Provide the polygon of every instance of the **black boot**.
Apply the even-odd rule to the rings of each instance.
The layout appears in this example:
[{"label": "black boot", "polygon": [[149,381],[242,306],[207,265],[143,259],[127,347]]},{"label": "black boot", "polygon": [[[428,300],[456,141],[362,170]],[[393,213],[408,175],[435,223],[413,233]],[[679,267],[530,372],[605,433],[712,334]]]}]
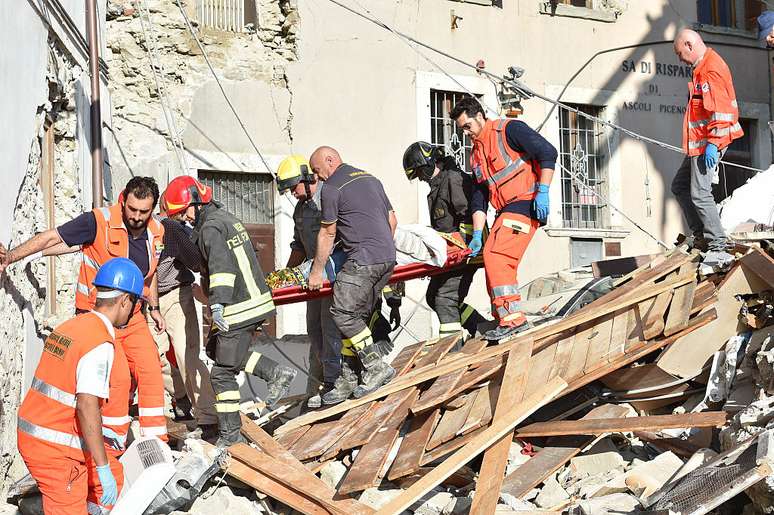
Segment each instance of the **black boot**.
[{"label": "black boot", "polygon": [[348,361],[352,361],[351,358],[343,358],[341,373],[334,383],[332,389],[323,393],[321,397],[322,404],[327,405],[333,405],[342,402],[350,397],[357,386],[358,380],[357,375]]},{"label": "black boot", "polygon": [[376,349],[371,344],[356,352],[363,369],[360,383],[353,392],[354,398],[360,398],[371,393],[390,381],[395,375],[395,370],[389,365],[384,362]]},{"label": "black boot", "polygon": [[192,405],[190,401],[187,396],[185,396],[175,399],[173,409],[174,417],[175,421],[184,421],[193,419],[192,410]]},{"label": "black boot", "polygon": [[273,370],[271,378],[267,380],[267,388],[268,392],[265,401],[266,406],[270,408],[274,407],[287,393],[293,380],[298,373],[295,369],[281,365],[277,365]]},{"label": "black boot", "polygon": [[239,411],[217,414],[219,430],[219,437],[215,445],[220,448],[226,448],[238,443],[244,443],[245,441],[241,434],[241,419]]},{"label": "black boot", "polygon": [[527,330],[533,326],[529,322],[525,320],[521,325],[499,325],[495,328],[488,331],[483,335],[484,339],[491,341],[499,341],[506,338]]}]

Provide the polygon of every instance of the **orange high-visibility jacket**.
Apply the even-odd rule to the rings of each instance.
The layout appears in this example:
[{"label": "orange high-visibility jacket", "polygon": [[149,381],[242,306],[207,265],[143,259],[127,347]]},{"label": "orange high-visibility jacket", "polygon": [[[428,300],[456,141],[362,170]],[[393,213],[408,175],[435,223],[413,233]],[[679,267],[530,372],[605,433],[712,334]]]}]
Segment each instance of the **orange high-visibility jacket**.
[{"label": "orange high-visibility jacket", "polygon": [[[88,245],[84,245],[82,251],[82,258],[76,290],[76,308],[83,310],[93,310],[96,291],[92,283],[100,266],[109,260],[116,257],[123,257],[128,258],[128,242],[129,234],[123,223],[121,202],[110,207],[97,208],[92,211],[95,216],[97,228],[96,235],[94,242]],[[148,239],[149,271],[145,278],[144,296],[148,295],[151,281],[156,269],[160,255],[164,247],[163,242],[164,228],[158,219],[152,216],[147,225]]]},{"label": "orange high-visibility jacket", "polygon": [[76,373],[79,360],[90,351],[106,342],[114,343],[114,338],[103,321],[95,313],[84,313],[59,325],[49,336],[44,343],[44,349],[30,388],[25,397],[18,412],[18,436],[23,437],[22,433],[31,437],[36,444],[38,456],[42,455],[56,457],[65,456],[78,461],[85,462],[85,446],[82,440],[76,416]]},{"label": "orange high-visibility jacket", "polygon": [[528,160],[526,156],[510,148],[507,142],[505,129],[510,120],[502,119],[496,120],[487,120],[481,133],[474,141],[473,152],[471,162],[476,183],[487,183],[489,191],[489,201],[498,212],[510,203],[521,200],[531,200],[535,198],[537,190],[538,175],[540,170],[538,163]]},{"label": "orange high-visibility jacket", "polygon": [[708,143],[714,144],[720,149],[727,147],[732,141],[743,136],[743,131],[738,121],[738,107],[730,69],[722,58],[713,49],[708,48],[703,58],[693,70],[693,79],[689,84],[689,102],[684,116],[683,139],[683,150],[689,157],[703,154]]},{"label": "orange high-visibility jacket", "polygon": [[[114,346],[115,352],[109,382],[109,398],[101,401],[102,426],[112,429],[125,443],[131,420],[129,413],[129,407],[131,386],[131,376],[128,362],[121,344],[117,342]],[[107,452],[117,456],[121,455],[125,451],[106,447]]]}]

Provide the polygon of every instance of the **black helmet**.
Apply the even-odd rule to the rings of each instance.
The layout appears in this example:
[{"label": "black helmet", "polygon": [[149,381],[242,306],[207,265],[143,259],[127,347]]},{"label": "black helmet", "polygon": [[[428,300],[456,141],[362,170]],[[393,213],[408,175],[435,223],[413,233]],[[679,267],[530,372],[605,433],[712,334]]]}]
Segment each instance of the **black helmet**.
[{"label": "black helmet", "polygon": [[404,153],[403,160],[403,168],[409,180],[417,178],[424,181],[428,181],[433,175],[437,161],[444,157],[443,149],[426,142],[418,141],[410,145]]}]

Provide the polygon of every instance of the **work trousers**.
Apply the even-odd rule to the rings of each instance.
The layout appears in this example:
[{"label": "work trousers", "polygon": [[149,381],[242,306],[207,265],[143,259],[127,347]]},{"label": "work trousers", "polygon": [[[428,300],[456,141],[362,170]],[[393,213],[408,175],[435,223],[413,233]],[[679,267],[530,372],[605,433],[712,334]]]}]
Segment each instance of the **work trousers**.
[{"label": "work trousers", "polygon": [[87,470],[87,465],[83,462],[62,456],[58,457],[52,456],[48,447],[43,448],[31,437],[19,432],[19,450],[28,470],[37,483],[42,496],[43,510],[46,515],[82,515],[87,512],[87,497],[88,493]]},{"label": "work trousers", "polygon": [[[214,405],[215,401],[210,379],[210,372],[201,358],[201,328],[198,321],[195,302],[191,285],[183,285],[159,296],[160,311],[166,322],[166,331],[154,336],[161,363],[165,389],[175,400],[187,396],[194,408],[194,414],[199,425],[213,424],[217,422]],[[171,345],[179,373],[173,373],[172,367],[166,357]],[[153,321],[148,316],[148,322],[152,327]]]},{"label": "work trousers", "polygon": [[[90,514],[95,513],[97,514],[109,511],[112,505],[105,506],[100,503],[100,499],[103,493],[103,491],[96,468],[96,464],[89,457],[88,462],[87,476],[88,486],[87,507]],[[123,487],[124,481],[124,473],[122,464],[118,461],[117,456],[108,452],[107,456],[110,467],[117,484],[119,497]]]},{"label": "work trousers", "polygon": [[342,345],[341,352],[343,356],[355,356],[357,351],[374,342],[368,324],[380,298],[382,290],[387,283],[395,266],[395,262],[369,265],[361,265],[351,260],[347,260],[336,277],[333,289],[333,303],[330,311],[333,319],[342,336]]},{"label": "work trousers", "polygon": [[[698,156],[688,156],[684,159],[671,184],[671,191],[675,196],[682,210],[688,226],[694,235],[703,234],[710,250],[726,250],[726,237],[712,192],[712,184],[713,176],[716,170],[707,170],[703,154]],[[720,153],[721,159],[725,152],[724,148]]]},{"label": "work trousers", "polygon": [[307,393],[316,394],[319,382],[333,383],[341,372],[341,336],[331,314],[332,297],[324,297],[308,301],[306,314],[307,332],[311,342],[309,355],[310,369],[310,377],[315,380],[308,380]]},{"label": "work trousers", "polygon": [[504,212],[497,217],[487,240],[484,246],[483,253],[486,281],[492,304],[492,312],[500,325],[519,325],[526,322],[526,318],[522,312],[520,306],[521,299],[517,277],[518,267],[527,248],[539,225],[539,221],[520,214]]},{"label": "work trousers", "polygon": [[140,432],[142,436],[155,436],[165,441],[168,439],[164,404],[164,387],[158,350],[145,317],[139,310],[134,313],[126,327],[116,331],[116,341],[123,346],[132,376],[136,382],[139,411]]},{"label": "work trousers", "polygon": [[258,352],[257,347],[251,344],[257,325],[251,325],[246,327],[226,332],[216,332],[210,334],[207,348],[215,362],[211,371],[211,381],[216,400],[215,409],[218,414],[238,412],[239,408],[240,394],[236,377],[242,371],[260,378],[267,382],[272,380],[277,363]]},{"label": "work trousers", "polygon": [[440,324],[440,333],[441,337],[460,331],[464,325],[471,335],[475,334],[477,325],[483,318],[470,306],[463,302],[469,291],[476,269],[472,266],[467,266],[450,272],[431,277],[426,293],[426,301],[429,307],[437,314]]}]

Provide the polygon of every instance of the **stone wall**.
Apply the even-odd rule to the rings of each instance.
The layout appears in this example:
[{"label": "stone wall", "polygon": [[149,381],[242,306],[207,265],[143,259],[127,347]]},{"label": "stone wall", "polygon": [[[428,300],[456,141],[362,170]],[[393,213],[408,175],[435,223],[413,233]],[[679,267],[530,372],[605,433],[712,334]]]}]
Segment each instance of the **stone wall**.
[{"label": "stone wall", "polygon": [[[20,262],[9,267],[1,279],[0,300],[0,339],[3,343],[0,347],[0,495],[4,494],[11,482],[19,478],[24,470],[16,449],[16,417],[21,398],[25,364],[25,348],[29,343],[28,336],[43,338],[53,326],[70,317],[73,311],[75,273],[78,265],[78,255],[71,255],[53,260],[55,269],[57,306],[54,312],[49,312],[46,301],[48,265],[45,259],[28,263]],[[47,228],[46,204],[40,184],[43,162],[43,143],[47,120],[51,125],[54,136],[54,222],[60,224],[83,211],[79,183],[77,131],[75,99],[76,78],[82,71],[51,41],[47,77],[49,98],[36,112],[36,132],[30,135],[31,140],[27,170],[19,190],[13,212],[11,247],[15,246]],[[36,363],[28,363],[27,368],[34,367]]]},{"label": "stone wall", "polygon": [[[199,47],[189,31],[176,0],[110,0],[106,30],[106,61],[109,65],[113,123],[113,135],[108,139],[115,196],[127,179],[133,175],[154,175],[163,187],[169,178],[182,174],[181,168],[195,168],[198,145],[183,157],[182,167],[174,145],[187,133],[202,133],[201,120],[191,123],[192,112],[214,105],[231,117]],[[288,88],[285,71],[288,62],[296,59],[296,37],[298,18],[294,0],[259,0],[257,22],[240,33],[213,30],[199,27],[196,18],[195,0],[186,0],[181,3],[201,36],[201,41],[224,87],[238,105],[240,89],[258,83],[283,92]],[[254,152],[237,125],[232,123],[225,132],[245,147],[224,149],[224,145],[213,143],[212,148],[234,152]],[[282,102],[277,116],[285,132],[284,140],[290,140],[290,102]],[[240,110],[240,116],[248,118],[250,114]]]}]

